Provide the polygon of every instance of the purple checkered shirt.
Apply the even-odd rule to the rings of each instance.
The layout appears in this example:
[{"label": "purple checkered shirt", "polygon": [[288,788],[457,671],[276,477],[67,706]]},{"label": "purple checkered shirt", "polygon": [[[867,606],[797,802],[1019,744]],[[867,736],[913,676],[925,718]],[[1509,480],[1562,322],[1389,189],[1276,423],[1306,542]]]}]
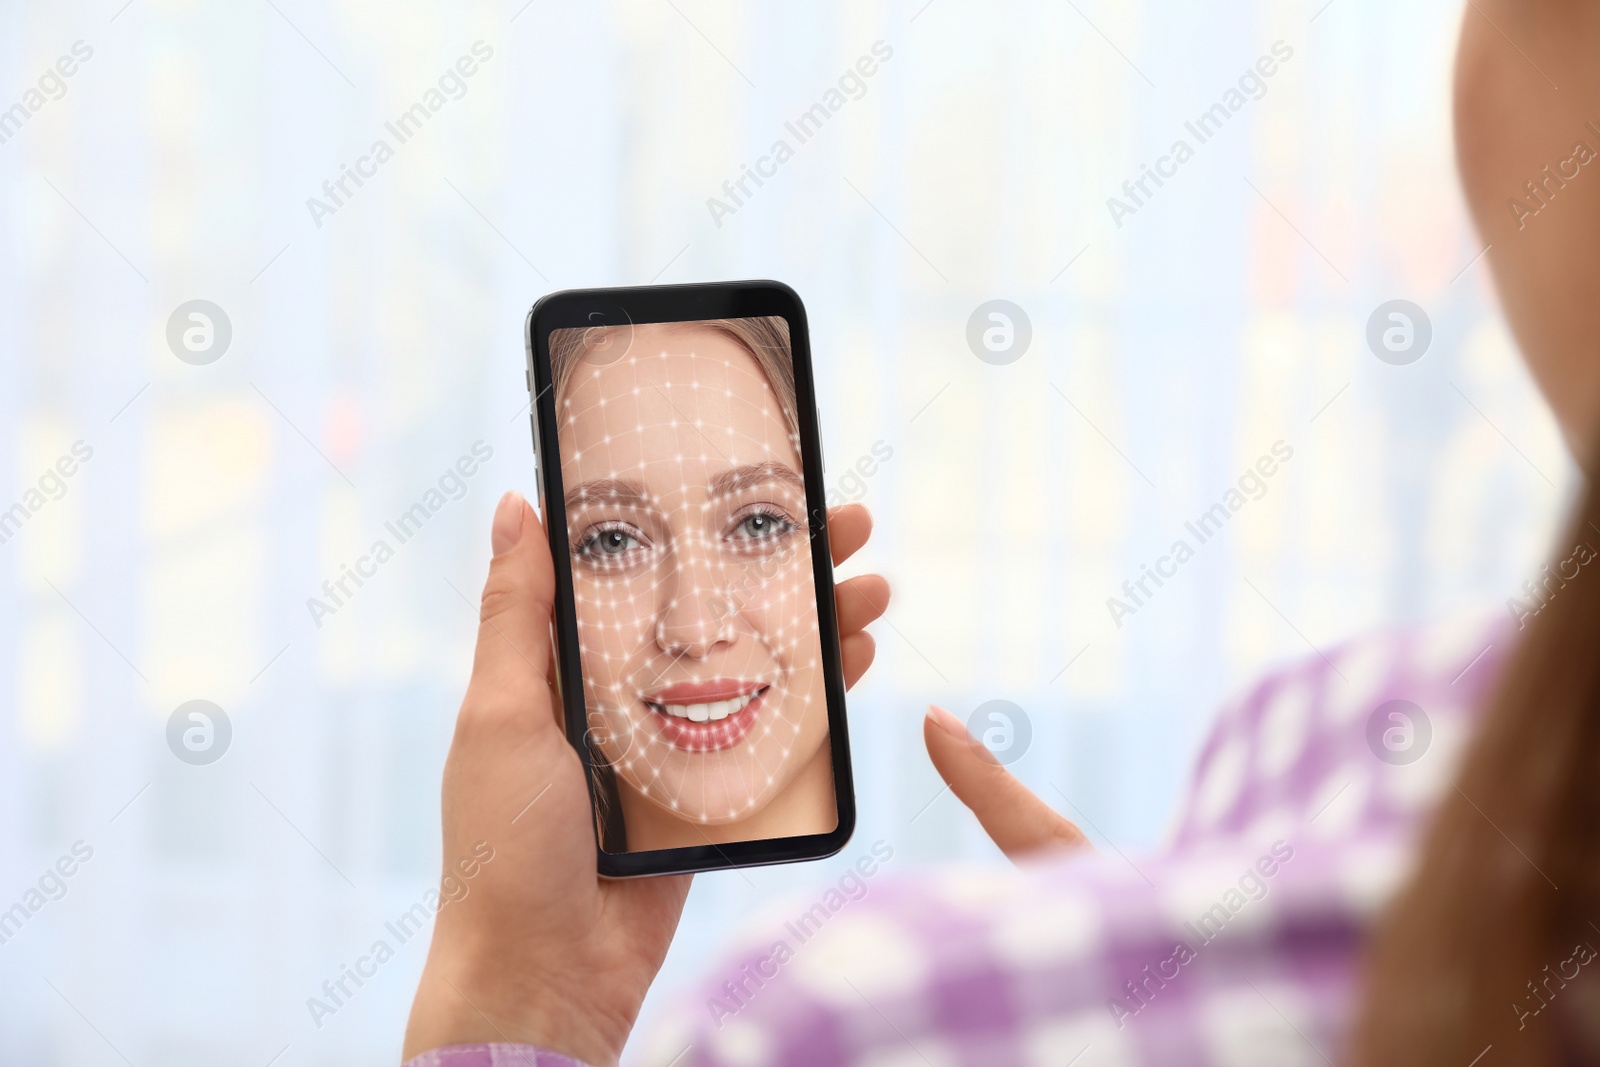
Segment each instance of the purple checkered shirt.
[{"label": "purple checkered shirt", "polygon": [[[959,1064],[1118,1065],[1321,1065],[1342,1060],[1363,933],[1407,871],[1410,849],[1424,817],[1450,782],[1480,701],[1513,641],[1502,621],[1367,638],[1269,676],[1221,714],[1202,751],[1171,843],[1153,856],[1078,852],[1020,865],[1015,871],[949,871],[905,879],[881,879],[804,938],[779,915],[755,924],[697,993],[629,1059],[674,1067],[815,1067],[832,1064],[919,1067]],[[485,1067],[518,1061],[483,1047],[430,1052],[407,1067]]]}]

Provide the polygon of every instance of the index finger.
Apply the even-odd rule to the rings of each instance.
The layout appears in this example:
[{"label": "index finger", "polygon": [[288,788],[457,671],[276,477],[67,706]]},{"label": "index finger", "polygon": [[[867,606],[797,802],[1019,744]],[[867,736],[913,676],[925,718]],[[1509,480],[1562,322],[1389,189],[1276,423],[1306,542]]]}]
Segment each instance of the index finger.
[{"label": "index finger", "polygon": [[924,740],[933,764],[953,793],[969,808],[1000,850],[1014,861],[1054,848],[1086,846],[1088,840],[1075,825],[1054,811],[1007,770],[979,740],[971,736],[963,724],[944,709],[931,705],[924,721]]}]

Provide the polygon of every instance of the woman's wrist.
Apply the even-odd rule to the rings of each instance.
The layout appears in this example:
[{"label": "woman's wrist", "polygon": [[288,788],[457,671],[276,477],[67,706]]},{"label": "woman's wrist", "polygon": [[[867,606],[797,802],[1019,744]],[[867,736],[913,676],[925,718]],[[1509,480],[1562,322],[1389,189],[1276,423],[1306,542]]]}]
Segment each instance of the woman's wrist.
[{"label": "woman's wrist", "polygon": [[569,995],[573,990],[572,981],[530,984],[526,975],[495,974],[472,968],[447,968],[430,958],[423,972],[407,1026],[403,1052],[403,1061],[435,1049],[452,1046],[495,1043],[533,1045],[597,1067],[610,1067],[618,1062],[627,1033],[611,1034],[613,1028],[598,1023]]},{"label": "woman's wrist", "polygon": [[404,1062],[403,1067],[503,1067],[508,1064],[517,1067],[589,1067],[579,1061],[547,1049],[533,1046],[500,1042],[445,1046],[430,1050]]}]

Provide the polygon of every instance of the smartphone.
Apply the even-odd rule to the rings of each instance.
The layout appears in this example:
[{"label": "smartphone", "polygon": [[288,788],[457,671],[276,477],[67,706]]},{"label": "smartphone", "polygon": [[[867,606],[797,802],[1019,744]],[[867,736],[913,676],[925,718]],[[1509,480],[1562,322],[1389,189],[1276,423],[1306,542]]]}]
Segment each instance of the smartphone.
[{"label": "smartphone", "polygon": [[601,875],[620,878],[816,859],[839,852],[854,831],[855,813],[819,434],[806,317],[798,294],[780,282],[740,282],[560,291],[539,299],[526,318],[526,344],[539,508],[548,531],[555,572],[554,634],[565,730],[587,769]]}]

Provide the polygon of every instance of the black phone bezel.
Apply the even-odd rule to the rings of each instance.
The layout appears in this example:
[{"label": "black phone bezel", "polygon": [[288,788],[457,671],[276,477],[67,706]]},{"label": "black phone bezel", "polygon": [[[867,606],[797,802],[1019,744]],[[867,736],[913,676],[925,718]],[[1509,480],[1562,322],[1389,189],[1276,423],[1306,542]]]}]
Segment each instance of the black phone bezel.
[{"label": "black phone bezel", "polygon": [[549,358],[549,334],[555,329],[770,316],[783,316],[789,327],[826,700],[838,822],[832,831],[822,834],[636,852],[610,853],[602,849],[597,819],[593,819],[599,874],[611,878],[694,872],[812,860],[838,853],[855,829],[856,813],[825,501],[826,493],[807,323],[803,303],[791,287],[772,280],[741,281],[556,291],[539,299],[529,311],[525,326],[527,370],[540,511],[545,521],[554,566],[556,590],[553,618],[557,668],[567,738],[583,760],[592,813],[598,810],[591,754],[583,740],[587,726],[562,481],[558,457],[557,426]]}]

